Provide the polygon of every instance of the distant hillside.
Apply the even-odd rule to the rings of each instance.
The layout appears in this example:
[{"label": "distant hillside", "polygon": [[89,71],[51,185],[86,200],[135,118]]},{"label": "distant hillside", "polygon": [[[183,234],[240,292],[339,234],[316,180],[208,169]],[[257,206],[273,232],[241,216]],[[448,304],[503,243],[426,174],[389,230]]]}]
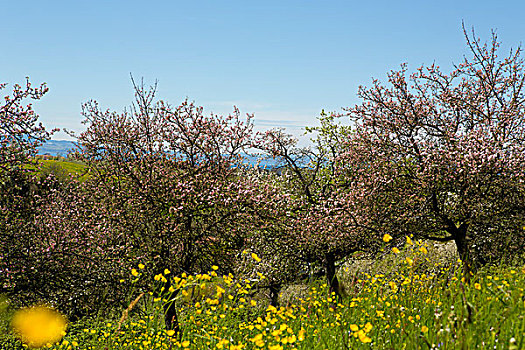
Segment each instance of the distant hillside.
[{"label": "distant hillside", "polygon": [[75,143],[71,141],[59,140],[50,140],[38,148],[38,154],[42,155],[47,154],[54,156],[59,156],[57,155],[66,156],[71,151],[75,149]]},{"label": "distant hillside", "polygon": [[[42,155],[47,154],[53,156],[58,156],[58,155],[66,157],[69,153],[75,149],[75,143],[71,141],[59,140],[49,140],[43,145],[38,148],[38,154]],[[254,167],[257,163],[260,168],[266,168],[270,169],[275,167],[277,165],[278,161],[274,159],[263,159],[259,160],[257,156],[244,154],[245,160],[244,159],[245,164],[253,165]]]}]

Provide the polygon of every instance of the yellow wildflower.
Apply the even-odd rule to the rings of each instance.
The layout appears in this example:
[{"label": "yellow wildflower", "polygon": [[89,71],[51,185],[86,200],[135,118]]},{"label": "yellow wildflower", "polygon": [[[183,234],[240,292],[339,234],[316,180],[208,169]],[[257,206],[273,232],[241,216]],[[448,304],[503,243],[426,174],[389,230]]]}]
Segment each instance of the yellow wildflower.
[{"label": "yellow wildflower", "polygon": [[364,343],[369,343],[371,342],[371,338],[369,338],[363,330],[361,330],[356,334],[358,334],[359,340]]},{"label": "yellow wildflower", "polygon": [[301,328],[301,329],[298,334],[298,337],[297,337],[299,341],[303,341],[305,338],[305,333],[306,333],[305,329]]},{"label": "yellow wildflower", "polygon": [[44,306],[37,306],[29,308],[21,309],[15,313],[11,324],[14,331],[22,341],[30,347],[38,348],[48,344],[53,344],[60,340],[65,334],[67,323],[65,317],[55,310]]},{"label": "yellow wildflower", "polygon": [[265,343],[263,339],[263,334],[260,333],[250,340],[253,342],[259,347],[263,347]]}]

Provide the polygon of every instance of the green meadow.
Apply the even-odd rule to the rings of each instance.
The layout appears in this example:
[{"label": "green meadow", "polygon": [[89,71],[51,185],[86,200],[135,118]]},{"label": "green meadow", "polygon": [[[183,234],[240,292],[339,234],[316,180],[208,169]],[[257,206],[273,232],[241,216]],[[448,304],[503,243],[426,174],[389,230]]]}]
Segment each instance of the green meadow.
[{"label": "green meadow", "polygon": [[[216,266],[203,274],[174,276],[167,270],[144,282],[149,263],[139,264],[130,271],[129,278],[135,285],[149,285],[137,289],[130,295],[128,308],[111,318],[93,318],[70,324],[61,342],[43,347],[53,349],[269,349],[523,349],[525,345],[525,266],[497,266],[483,268],[466,282],[462,274],[460,261],[436,261],[432,248],[425,242],[408,240],[405,248],[388,253],[383,261],[364,267],[356,264],[369,272],[356,273],[348,267],[342,267],[338,273],[344,282],[343,298],[330,293],[324,279],[306,281],[281,298],[280,306],[271,306],[258,284],[266,278],[262,273],[254,280],[240,280],[231,275],[222,275]],[[172,304],[177,308],[180,330],[166,329],[164,323],[164,307]],[[11,336],[4,336],[2,349],[20,349],[27,347]],[[264,263],[253,253],[253,267]],[[9,325],[5,318],[4,327]]]}]

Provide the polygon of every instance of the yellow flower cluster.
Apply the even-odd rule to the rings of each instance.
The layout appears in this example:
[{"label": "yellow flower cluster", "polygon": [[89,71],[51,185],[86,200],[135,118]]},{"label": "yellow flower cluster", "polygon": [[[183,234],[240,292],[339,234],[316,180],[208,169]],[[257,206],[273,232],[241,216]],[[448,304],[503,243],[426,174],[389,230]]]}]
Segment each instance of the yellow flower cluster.
[{"label": "yellow flower cluster", "polygon": [[[82,338],[72,334],[53,349],[141,349],[225,349],[229,350],[252,349],[270,349],[274,350],[297,349],[355,348],[366,347],[380,348],[396,346],[415,339],[419,342],[413,348],[428,346],[436,347],[439,342],[453,346],[457,340],[457,324],[461,323],[454,305],[464,299],[455,297],[456,293],[448,293],[450,301],[443,300],[443,288],[469,294],[464,297],[481,302],[507,302],[512,295],[521,302],[523,296],[523,274],[525,270],[510,270],[509,275],[477,277],[469,286],[453,266],[432,265],[430,271],[421,270],[421,264],[428,261],[429,253],[424,243],[407,237],[406,247],[392,255],[397,261],[397,265],[385,273],[360,273],[348,286],[348,296],[340,298],[331,292],[327,284],[318,282],[278,307],[267,304],[268,300],[259,296],[268,279],[258,272],[254,279],[237,279],[231,274],[219,276],[219,266],[212,266],[209,272],[191,275],[184,273],[174,277],[168,269],[154,276],[151,282],[152,289],[144,293],[141,306],[144,313],[129,317],[121,322],[85,330]],[[181,331],[164,327],[164,312],[171,305],[175,306]],[[142,264],[130,272],[134,278],[144,278]],[[443,275],[447,277],[446,284],[439,284]],[[525,302],[512,307],[525,309]]]}]

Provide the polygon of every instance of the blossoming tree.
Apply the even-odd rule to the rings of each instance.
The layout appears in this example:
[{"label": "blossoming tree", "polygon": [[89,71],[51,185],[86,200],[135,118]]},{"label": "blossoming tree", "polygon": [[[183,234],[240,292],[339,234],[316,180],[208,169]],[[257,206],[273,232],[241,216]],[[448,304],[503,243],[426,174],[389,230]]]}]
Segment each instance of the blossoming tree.
[{"label": "blossoming tree", "polygon": [[[7,171],[30,161],[30,157],[36,154],[36,148],[43,142],[49,139],[50,133],[45,130],[41,123],[38,123],[38,116],[34,111],[31,102],[24,106],[24,100],[30,99],[39,100],[48,90],[45,83],[35,88],[31,84],[27,78],[25,86],[15,84],[11,95],[4,96],[2,105],[0,105],[0,167],[3,171]],[[6,83],[0,83],[0,90],[6,89]]]},{"label": "blossoming tree", "polygon": [[[38,186],[31,175],[32,171],[29,165],[34,163],[33,157],[39,144],[50,138],[51,132],[47,132],[43,126],[38,122],[38,116],[33,109],[31,103],[25,104],[27,100],[39,100],[48,90],[45,84],[35,87],[27,80],[25,86],[15,84],[10,95],[5,96],[0,107],[0,253],[0,292],[13,293],[27,289],[29,285],[25,273],[30,272],[31,266],[36,258],[33,249],[33,237],[31,233],[34,231],[32,220],[41,203],[39,195],[42,186]],[[0,84],[0,90],[6,89],[7,84]]]},{"label": "blossoming tree", "polygon": [[[420,237],[438,241],[454,241],[467,272],[474,262],[483,263],[484,256],[474,256],[474,243],[487,246],[495,242],[506,242],[506,236],[522,241],[507,242],[522,248],[525,200],[525,126],[524,65],[520,47],[501,59],[498,55],[500,45],[494,32],[490,43],[484,44],[473,34],[469,35],[464,31],[471,57],[467,57],[448,74],[435,65],[420,68],[408,77],[406,65],[388,74],[389,86],[375,80],[370,88],[361,87],[358,94],[365,102],[347,110],[347,114],[355,124],[355,133],[346,141],[347,151],[341,156],[341,164],[351,164],[348,171],[359,176],[348,185],[354,195],[356,215],[362,220],[382,227],[387,232],[395,232],[401,235],[412,233]],[[377,219],[384,220],[380,226]]]},{"label": "blossoming tree", "polygon": [[[242,176],[241,152],[251,145],[252,121],[249,115],[244,123],[238,110],[226,117],[214,115],[204,116],[201,108],[187,101],[174,108],[162,101],[155,101],[155,87],[149,89],[134,84],[136,93],[134,106],[122,113],[102,111],[94,101],[86,103],[82,109],[88,129],[79,136],[80,151],[79,156],[89,167],[92,178],[98,185],[97,197],[107,208],[107,213],[113,220],[113,233],[122,236],[130,250],[128,254],[140,261],[152,264],[155,273],[163,273],[166,269],[178,274],[206,271],[213,265],[218,265],[223,273],[232,271],[234,258],[244,244],[248,233],[256,222],[252,214],[256,205],[258,186],[252,182],[250,176]],[[167,324],[171,323],[175,315],[174,308],[167,310]]]},{"label": "blossoming tree", "polygon": [[379,235],[370,234],[378,232],[371,227],[365,227],[363,223],[356,221],[352,209],[353,202],[346,185],[353,180],[350,172],[342,173],[340,161],[346,146],[344,142],[351,134],[350,128],[336,123],[334,114],[328,115],[323,112],[320,119],[321,126],[306,129],[314,136],[312,147],[297,147],[297,139],[279,130],[268,130],[259,140],[258,147],[268,155],[276,159],[277,165],[281,172],[280,180],[282,193],[288,194],[287,208],[283,215],[287,216],[286,234],[280,241],[287,249],[282,251],[295,251],[295,259],[310,265],[322,267],[330,286],[330,290],[340,296],[341,288],[336,273],[336,262],[356,252],[363,251],[372,251],[379,241]]}]

